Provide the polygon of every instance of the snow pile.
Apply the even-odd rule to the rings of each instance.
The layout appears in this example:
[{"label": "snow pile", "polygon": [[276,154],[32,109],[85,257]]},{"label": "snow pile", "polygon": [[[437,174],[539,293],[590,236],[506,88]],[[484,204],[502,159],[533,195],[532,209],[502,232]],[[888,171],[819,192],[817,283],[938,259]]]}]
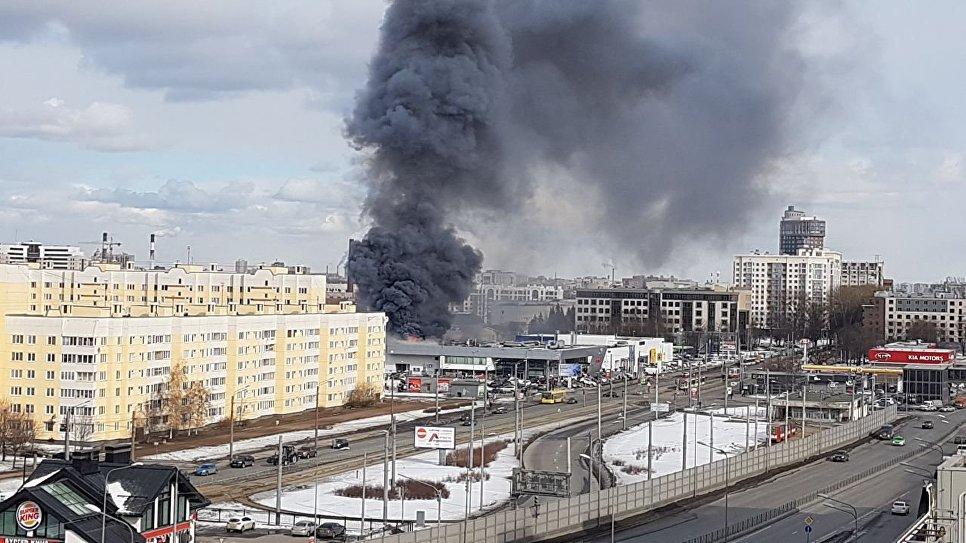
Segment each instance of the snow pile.
[{"label": "snow pile", "polygon": [[[760,442],[766,439],[766,423],[759,419],[765,415],[764,408],[760,407],[757,414],[759,418],[756,435],[754,407],[749,410],[750,424],[745,424],[746,407],[729,408],[726,416],[723,410],[715,410],[714,418],[705,413],[687,413],[687,468],[725,458],[722,453],[711,450],[706,444],[711,444],[716,448],[732,453],[740,453],[746,449],[746,430],[748,438],[747,447],[754,447],[756,439]],[[648,424],[644,423],[605,440],[603,447],[603,460],[617,477],[620,484],[631,484],[647,479],[648,451]],[[684,413],[676,412],[666,418],[653,423],[652,433],[653,437],[651,467],[653,471],[651,477],[658,477],[682,470],[682,450],[684,434]],[[711,438],[711,419],[714,423],[713,444]]]},{"label": "snow pile", "polygon": [[[143,460],[193,462],[227,458],[230,446],[226,443],[221,445],[197,447],[171,452],[145,456]],[[234,441],[234,454],[244,453],[276,446],[280,434],[286,444],[314,438],[315,433],[314,428]],[[385,414],[361,419],[337,423],[328,428],[319,429],[319,437],[341,436],[365,429],[388,426],[391,418],[389,414]],[[421,409],[396,413],[397,423],[434,416],[425,412],[426,406]],[[440,413],[445,414],[468,410],[469,406],[451,409],[441,409]]]}]

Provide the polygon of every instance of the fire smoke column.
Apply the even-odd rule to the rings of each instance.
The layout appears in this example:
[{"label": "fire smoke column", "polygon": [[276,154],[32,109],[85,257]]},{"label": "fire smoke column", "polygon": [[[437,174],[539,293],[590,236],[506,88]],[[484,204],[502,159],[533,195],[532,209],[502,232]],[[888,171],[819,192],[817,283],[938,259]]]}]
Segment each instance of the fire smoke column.
[{"label": "fire smoke column", "polygon": [[373,222],[368,234],[351,245],[347,268],[358,288],[357,300],[367,308],[387,312],[390,330],[402,336],[440,336],[450,327],[448,304],[464,300],[482,263],[482,255],[458,236],[448,217],[479,208],[498,208],[508,196],[505,184],[500,178],[502,161],[500,126],[504,123],[503,96],[511,46],[488,2],[424,0],[397,0],[386,9],[379,48],[371,63],[368,84],[359,97],[346,131],[353,146],[367,153],[370,188],[364,209]]}]

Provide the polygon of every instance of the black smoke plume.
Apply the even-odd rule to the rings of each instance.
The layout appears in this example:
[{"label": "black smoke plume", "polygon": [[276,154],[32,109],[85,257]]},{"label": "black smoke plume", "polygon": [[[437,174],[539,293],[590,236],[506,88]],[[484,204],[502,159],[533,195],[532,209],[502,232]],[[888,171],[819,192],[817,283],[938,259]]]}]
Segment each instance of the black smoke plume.
[{"label": "black smoke plume", "polygon": [[[350,142],[368,154],[370,187],[365,209],[374,224],[364,238],[351,246],[348,266],[362,306],[388,312],[391,330],[402,335],[440,336],[449,326],[448,304],[466,299],[483,256],[459,237],[455,228],[485,216],[498,232],[505,228],[526,243],[535,187],[556,186],[546,171],[564,171],[579,187],[561,198],[598,207],[573,218],[576,232],[635,255],[642,262],[661,263],[680,242],[728,236],[741,228],[749,211],[769,194],[760,177],[771,161],[785,153],[808,67],[793,45],[798,17],[794,3],[654,2],[602,0],[394,0],[386,10],[379,47],[370,67],[369,80],[346,127]],[[561,231],[557,239],[563,244],[572,231]]]}]

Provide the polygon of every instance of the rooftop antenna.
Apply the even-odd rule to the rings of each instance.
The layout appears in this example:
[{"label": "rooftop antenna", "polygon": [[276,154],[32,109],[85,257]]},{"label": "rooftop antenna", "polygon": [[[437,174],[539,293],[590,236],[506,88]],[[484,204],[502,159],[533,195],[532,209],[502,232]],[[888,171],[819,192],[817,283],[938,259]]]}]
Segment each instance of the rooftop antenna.
[{"label": "rooftop antenna", "polygon": [[187,262],[186,263],[190,265],[191,263],[191,246],[189,245],[187,245],[187,254],[186,258]]}]

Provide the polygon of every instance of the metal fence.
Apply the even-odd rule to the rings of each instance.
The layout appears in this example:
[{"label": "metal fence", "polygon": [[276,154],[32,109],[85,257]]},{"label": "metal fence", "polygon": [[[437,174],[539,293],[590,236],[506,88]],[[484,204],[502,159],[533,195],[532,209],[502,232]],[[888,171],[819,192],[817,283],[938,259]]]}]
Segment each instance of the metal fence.
[{"label": "metal fence", "polygon": [[[793,441],[788,441],[744,453],[722,460],[633,484],[618,486],[567,498],[544,500],[526,508],[506,509],[462,522],[385,537],[387,543],[501,543],[515,541],[534,541],[563,536],[602,526],[614,520],[629,518],[679,501],[725,488],[726,482],[732,484],[825,453],[869,435],[875,429],[897,417],[896,406],[891,406],[861,419]],[[751,525],[752,520],[742,520],[739,524]],[[786,504],[775,510],[794,506]],[[763,514],[781,515],[770,511]]]}]

